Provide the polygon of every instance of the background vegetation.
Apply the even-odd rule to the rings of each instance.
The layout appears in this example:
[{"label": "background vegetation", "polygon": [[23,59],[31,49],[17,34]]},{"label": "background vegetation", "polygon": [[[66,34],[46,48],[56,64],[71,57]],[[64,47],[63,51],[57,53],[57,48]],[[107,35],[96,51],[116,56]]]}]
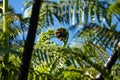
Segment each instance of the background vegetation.
[{"label": "background vegetation", "polygon": [[[48,0],[42,0],[40,10],[39,17],[34,45],[32,55],[31,62],[29,67],[28,80],[90,80],[94,79],[99,80],[120,80],[120,62],[119,58],[120,58],[119,48],[118,44],[120,40],[120,30],[119,26],[120,16],[120,0],[113,0],[109,1],[105,0],[102,1],[98,0],[60,0],[56,1]],[[29,30],[30,20],[31,13],[34,2],[33,1],[29,1],[25,3],[24,11],[24,15],[19,14],[15,13],[13,8],[8,5],[8,0],[3,0],[0,5],[1,10],[0,21],[0,80],[18,80],[18,74],[24,50],[24,47],[26,39],[26,34]],[[22,38],[22,40],[19,39],[20,35]]]}]

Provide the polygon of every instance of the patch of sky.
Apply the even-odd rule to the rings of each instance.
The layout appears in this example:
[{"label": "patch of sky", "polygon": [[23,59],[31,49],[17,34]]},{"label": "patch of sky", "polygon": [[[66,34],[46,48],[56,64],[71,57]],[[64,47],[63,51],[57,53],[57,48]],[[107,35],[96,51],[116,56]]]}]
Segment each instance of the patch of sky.
[{"label": "patch of sky", "polygon": [[16,0],[18,1],[14,0],[7,0],[9,1],[9,5],[13,7],[16,13],[23,13],[22,9],[24,4],[23,5],[24,1],[25,0]]},{"label": "patch of sky", "polygon": [[120,21],[117,26],[116,30],[120,32]]},{"label": "patch of sky", "polygon": [[107,51],[109,56],[112,55],[113,52],[114,51],[108,48],[106,48],[106,52]]}]

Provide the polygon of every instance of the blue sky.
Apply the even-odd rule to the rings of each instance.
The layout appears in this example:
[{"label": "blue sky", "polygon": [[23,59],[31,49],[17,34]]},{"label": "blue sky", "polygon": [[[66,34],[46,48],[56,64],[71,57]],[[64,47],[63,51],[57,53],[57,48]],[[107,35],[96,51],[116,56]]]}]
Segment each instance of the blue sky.
[{"label": "blue sky", "polygon": [[22,9],[24,5],[24,1],[27,1],[25,0],[7,0],[9,1],[9,5],[11,5],[14,9],[16,13],[23,13]]},{"label": "blue sky", "polygon": [[[9,5],[11,5],[14,9],[16,13],[23,13],[22,9],[24,6],[24,2],[27,1],[31,1],[29,0],[7,0],[9,1]],[[55,1],[59,1],[57,0],[52,0]]]}]

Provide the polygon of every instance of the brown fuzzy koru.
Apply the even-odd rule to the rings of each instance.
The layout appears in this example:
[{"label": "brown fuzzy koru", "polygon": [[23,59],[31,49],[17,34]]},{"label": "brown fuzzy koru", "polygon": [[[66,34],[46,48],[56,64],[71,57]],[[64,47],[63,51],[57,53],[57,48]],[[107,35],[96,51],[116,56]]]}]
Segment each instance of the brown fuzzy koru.
[{"label": "brown fuzzy koru", "polygon": [[67,32],[65,28],[60,28],[55,31],[55,36],[62,41],[65,41],[67,36]]}]

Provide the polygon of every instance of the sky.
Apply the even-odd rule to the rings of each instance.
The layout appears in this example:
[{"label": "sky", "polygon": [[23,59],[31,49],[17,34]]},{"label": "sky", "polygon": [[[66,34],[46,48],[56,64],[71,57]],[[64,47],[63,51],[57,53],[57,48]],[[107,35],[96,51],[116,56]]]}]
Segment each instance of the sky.
[{"label": "sky", "polygon": [[[24,2],[27,1],[31,1],[29,0],[7,0],[9,1],[9,5],[10,5],[14,8],[16,13],[23,13],[23,10],[22,10],[24,6]],[[59,1],[57,0],[52,0],[55,1]]]},{"label": "sky", "polygon": [[26,0],[7,0],[9,1],[9,5],[13,7],[14,8],[16,13],[23,13],[23,10],[22,9],[24,5],[24,1]]}]

